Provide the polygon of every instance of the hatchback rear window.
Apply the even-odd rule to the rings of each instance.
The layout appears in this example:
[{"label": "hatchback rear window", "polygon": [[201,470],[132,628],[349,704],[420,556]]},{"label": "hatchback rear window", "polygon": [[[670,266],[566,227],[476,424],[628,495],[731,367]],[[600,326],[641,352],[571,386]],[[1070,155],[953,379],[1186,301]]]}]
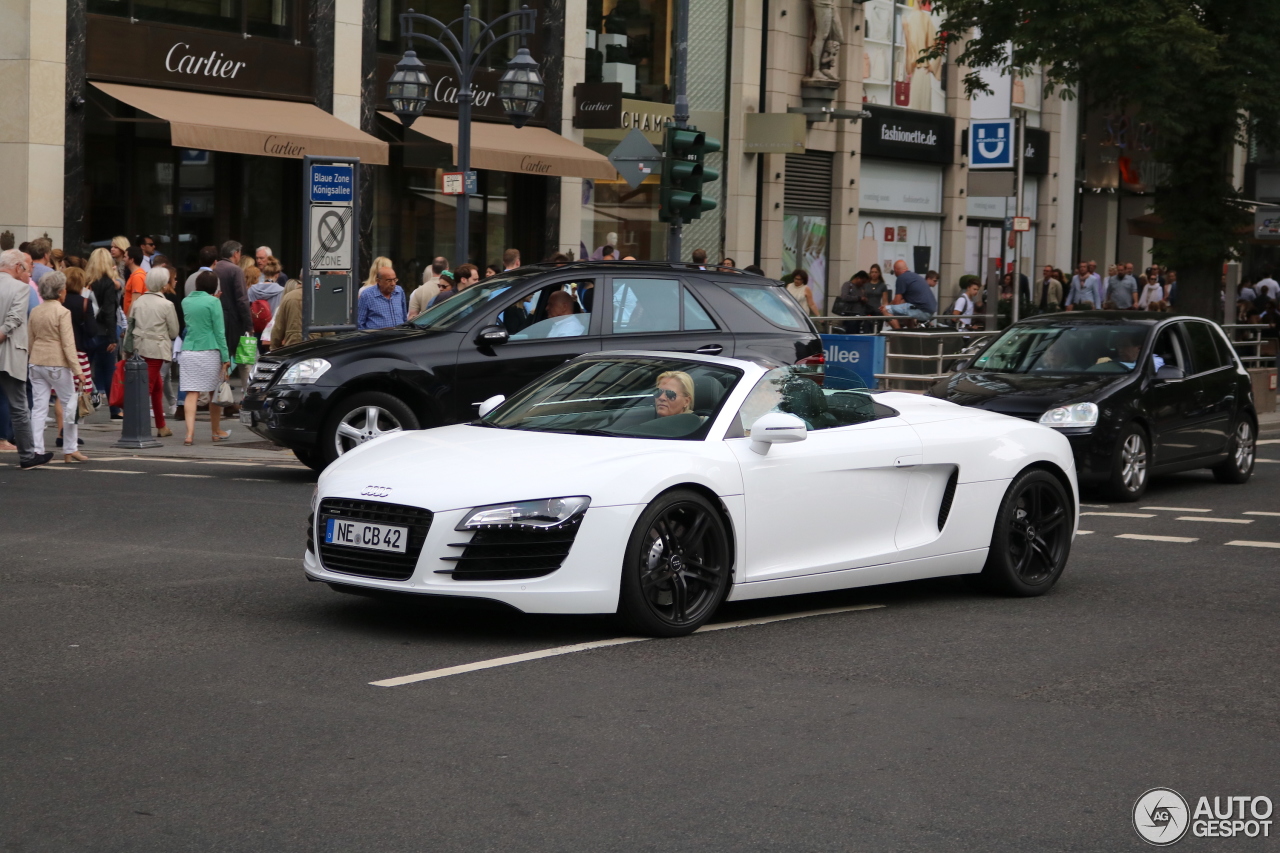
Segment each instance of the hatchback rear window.
[{"label": "hatchback rear window", "polygon": [[731,292],[766,320],[788,329],[804,331],[808,328],[805,316],[793,299],[779,287],[732,284],[727,286]]}]

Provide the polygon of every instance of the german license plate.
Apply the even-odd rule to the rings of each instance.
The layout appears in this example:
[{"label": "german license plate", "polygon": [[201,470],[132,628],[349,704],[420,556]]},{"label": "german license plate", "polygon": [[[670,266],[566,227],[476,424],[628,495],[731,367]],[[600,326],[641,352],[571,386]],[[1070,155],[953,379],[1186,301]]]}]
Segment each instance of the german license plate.
[{"label": "german license plate", "polygon": [[407,552],[407,528],[334,518],[327,518],[325,530],[325,543],[374,550],[401,553]]},{"label": "german license plate", "polygon": [[239,420],[242,425],[253,426],[253,413],[247,410],[241,409],[239,416]]}]

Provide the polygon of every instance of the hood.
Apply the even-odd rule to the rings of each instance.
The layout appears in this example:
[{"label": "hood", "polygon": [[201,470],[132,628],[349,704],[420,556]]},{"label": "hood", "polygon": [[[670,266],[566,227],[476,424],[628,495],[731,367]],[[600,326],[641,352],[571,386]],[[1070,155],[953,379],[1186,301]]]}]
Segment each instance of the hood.
[{"label": "hood", "polygon": [[708,453],[706,442],[652,440],[520,431],[460,424],[432,429],[403,432],[369,442],[340,457],[323,472],[319,484],[320,495],[358,497],[373,485],[387,493],[380,500],[417,506],[440,512],[508,501],[586,495],[592,497],[592,506],[630,505],[645,500],[655,485],[692,471],[709,472],[711,481],[739,480],[737,465],[729,451]]},{"label": "hood", "polygon": [[1023,374],[974,371],[961,371],[938,382],[927,392],[929,396],[943,399],[958,404],[1018,416],[1038,415],[1051,408],[1064,404],[1096,399],[1101,393],[1132,378],[1132,374]]},{"label": "hood", "polygon": [[270,352],[269,360],[285,362],[307,357],[317,357],[328,358],[345,353],[376,347],[410,338],[424,338],[457,333],[420,329],[408,326],[401,326],[386,329],[342,332],[329,336],[306,341]]}]

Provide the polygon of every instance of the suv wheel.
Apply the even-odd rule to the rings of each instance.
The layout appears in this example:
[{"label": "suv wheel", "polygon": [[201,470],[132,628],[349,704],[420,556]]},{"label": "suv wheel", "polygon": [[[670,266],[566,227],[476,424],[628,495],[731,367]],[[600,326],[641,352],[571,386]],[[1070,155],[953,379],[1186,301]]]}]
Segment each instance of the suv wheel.
[{"label": "suv wheel", "polygon": [[322,431],[319,453],[325,465],[363,443],[386,434],[420,428],[419,421],[409,406],[399,399],[385,392],[363,392],[344,399],[335,407]]},{"label": "suv wheel", "polygon": [[314,449],[293,448],[293,453],[298,460],[308,467],[317,472],[322,472],[325,467],[325,461],[321,453]]}]

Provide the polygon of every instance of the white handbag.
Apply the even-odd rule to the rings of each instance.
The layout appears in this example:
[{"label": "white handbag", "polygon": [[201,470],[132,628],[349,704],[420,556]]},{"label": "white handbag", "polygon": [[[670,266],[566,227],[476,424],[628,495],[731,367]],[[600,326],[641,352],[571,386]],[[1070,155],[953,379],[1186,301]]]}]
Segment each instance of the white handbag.
[{"label": "white handbag", "polygon": [[223,380],[219,385],[211,400],[211,405],[228,406],[234,405],[234,397],[232,389],[228,381]]}]

